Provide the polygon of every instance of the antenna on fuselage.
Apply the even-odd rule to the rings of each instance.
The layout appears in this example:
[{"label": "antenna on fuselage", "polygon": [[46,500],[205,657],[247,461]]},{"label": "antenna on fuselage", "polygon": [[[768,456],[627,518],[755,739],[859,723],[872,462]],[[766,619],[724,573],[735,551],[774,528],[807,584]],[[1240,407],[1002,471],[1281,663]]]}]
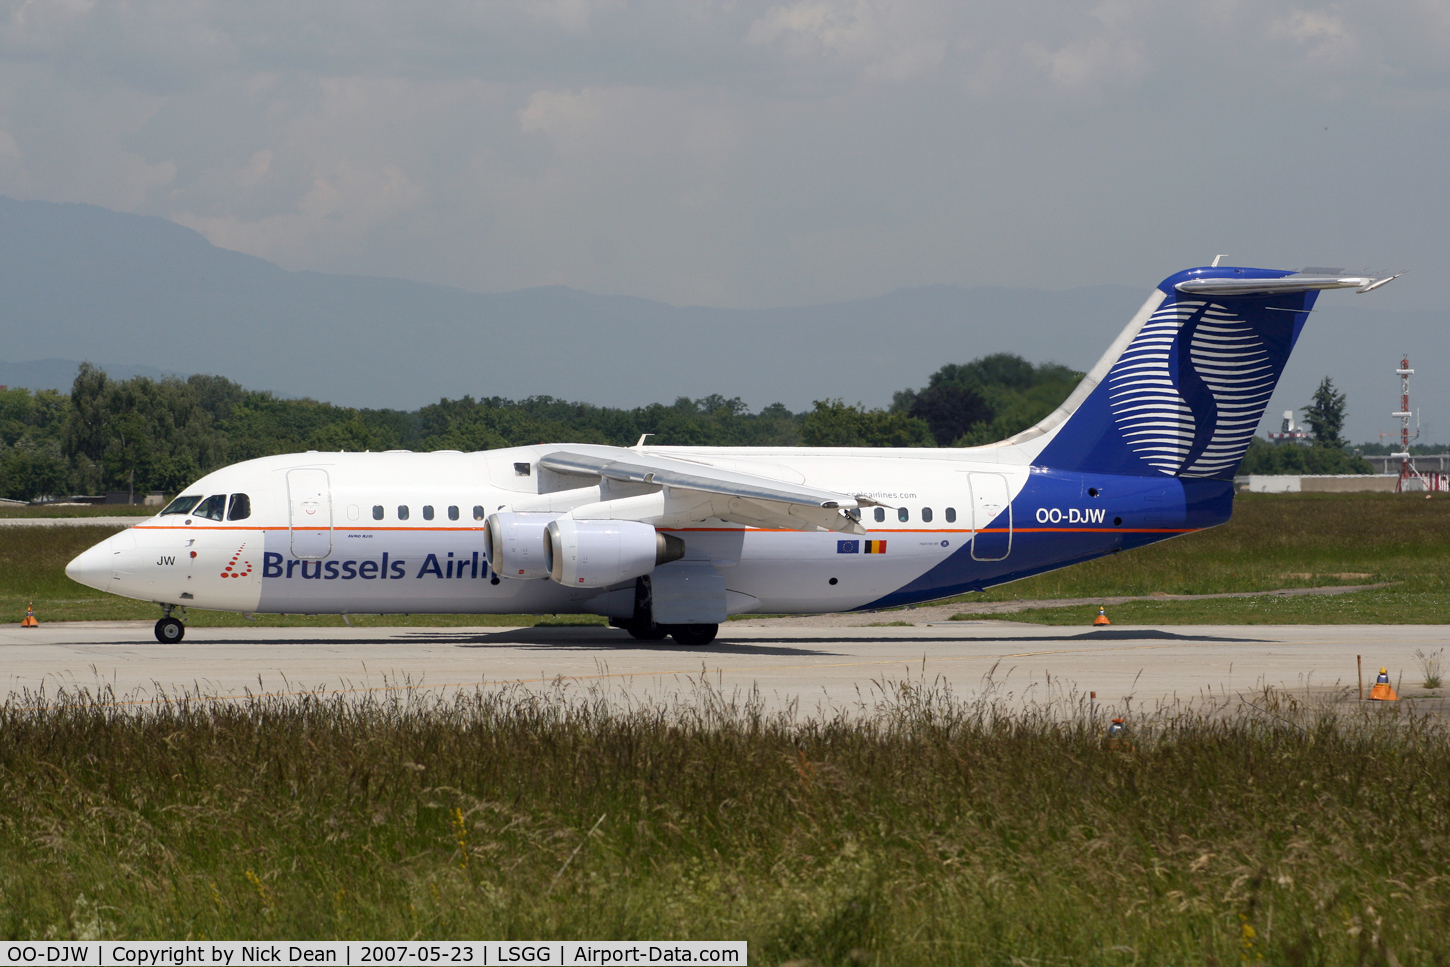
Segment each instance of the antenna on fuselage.
[{"label": "antenna on fuselage", "polygon": [[1217,254],[1212,261],[1210,267],[1219,267],[1221,259],[1228,257],[1227,254]]},{"label": "antenna on fuselage", "polygon": [[645,442],[648,437],[657,434],[649,433],[642,433],[639,439],[633,448],[636,449],[641,449],[645,444]]}]

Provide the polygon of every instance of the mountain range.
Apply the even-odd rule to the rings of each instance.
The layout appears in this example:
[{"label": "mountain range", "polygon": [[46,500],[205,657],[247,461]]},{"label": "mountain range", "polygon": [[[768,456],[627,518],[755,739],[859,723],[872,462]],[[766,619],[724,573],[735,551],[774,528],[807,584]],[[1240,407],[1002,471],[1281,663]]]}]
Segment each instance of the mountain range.
[{"label": "mountain range", "polygon": [[[636,297],[594,294],[561,286],[489,294],[392,278],[289,271],[262,259],[214,246],[197,232],[164,219],[117,212],[91,205],[0,199],[0,384],[67,389],[79,360],[90,360],[116,376],[217,373],[251,388],[354,406],[412,408],[444,398],[542,395],[626,407],[715,393],[742,397],[753,410],[777,401],[798,412],[819,398],[886,406],[895,390],[922,385],[938,367],[999,351],[1088,369],[1147,295],[1140,287],[1110,284],[1068,289],[936,286],[903,289],[873,298],[823,305],[762,309],[682,307]],[[1422,313],[1374,311],[1335,293],[1325,296],[1268,412],[1305,405],[1323,374],[1349,393],[1350,437],[1371,438],[1397,404],[1391,371],[1412,336],[1417,359],[1447,359],[1446,331]],[[1416,380],[1417,402],[1429,412],[1443,412],[1450,380],[1430,371]]]}]

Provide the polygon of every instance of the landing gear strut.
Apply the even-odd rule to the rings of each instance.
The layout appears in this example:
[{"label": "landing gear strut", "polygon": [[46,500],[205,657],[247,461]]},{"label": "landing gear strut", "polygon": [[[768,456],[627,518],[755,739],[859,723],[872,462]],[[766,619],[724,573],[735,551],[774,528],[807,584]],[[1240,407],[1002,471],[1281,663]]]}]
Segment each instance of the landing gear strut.
[{"label": "landing gear strut", "polygon": [[172,616],[173,605],[162,605],[163,617],[156,623],[154,631],[156,639],[163,644],[171,644],[180,642],[184,638],[185,626],[180,620]]}]

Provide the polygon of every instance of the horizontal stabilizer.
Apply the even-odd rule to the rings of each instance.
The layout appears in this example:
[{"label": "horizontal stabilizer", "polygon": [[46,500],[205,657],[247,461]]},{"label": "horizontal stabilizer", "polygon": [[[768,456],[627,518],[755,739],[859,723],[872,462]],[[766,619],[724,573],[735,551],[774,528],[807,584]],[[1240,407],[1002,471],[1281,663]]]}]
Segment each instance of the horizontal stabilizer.
[{"label": "horizontal stabilizer", "polygon": [[1179,292],[1215,296],[1272,295],[1349,288],[1353,288],[1362,293],[1374,290],[1399,277],[1400,273],[1384,276],[1329,274],[1307,271],[1276,278],[1248,278],[1224,277],[1191,279],[1177,283],[1175,287]]}]

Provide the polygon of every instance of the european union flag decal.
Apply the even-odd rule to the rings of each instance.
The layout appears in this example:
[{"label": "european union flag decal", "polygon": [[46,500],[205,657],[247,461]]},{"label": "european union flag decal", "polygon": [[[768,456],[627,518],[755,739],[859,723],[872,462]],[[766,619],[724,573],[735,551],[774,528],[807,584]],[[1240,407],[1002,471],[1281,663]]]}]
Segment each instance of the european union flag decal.
[{"label": "european union flag decal", "polygon": [[859,546],[860,542],[856,540],[838,540],[837,545],[837,554],[854,554],[859,553]]}]

